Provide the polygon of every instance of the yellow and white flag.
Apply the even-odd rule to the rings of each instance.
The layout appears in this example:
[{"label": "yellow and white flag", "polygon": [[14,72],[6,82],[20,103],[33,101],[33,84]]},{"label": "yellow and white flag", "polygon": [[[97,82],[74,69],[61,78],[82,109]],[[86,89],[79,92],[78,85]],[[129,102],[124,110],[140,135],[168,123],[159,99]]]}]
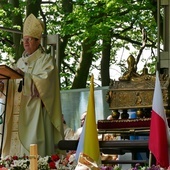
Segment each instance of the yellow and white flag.
[{"label": "yellow and white flag", "polygon": [[95,111],[94,91],[94,77],[92,74],[91,80],[89,97],[87,111],[87,113],[84,125],[83,124],[83,129],[81,134],[76,153],[76,156],[77,162],[80,154],[81,153],[83,153],[87,155],[91,158],[99,165],[101,164],[101,160],[99,144],[97,128],[96,122]]}]

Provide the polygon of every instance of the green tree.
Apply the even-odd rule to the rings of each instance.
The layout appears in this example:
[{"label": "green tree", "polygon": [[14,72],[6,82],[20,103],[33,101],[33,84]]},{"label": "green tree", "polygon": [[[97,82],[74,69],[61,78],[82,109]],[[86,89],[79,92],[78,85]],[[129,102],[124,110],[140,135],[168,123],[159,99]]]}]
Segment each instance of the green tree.
[{"label": "green tree", "polygon": [[[7,0],[0,0],[0,19],[0,45],[1,53],[6,52],[8,57],[6,61],[9,65],[20,57],[23,51],[23,47],[20,43],[22,32],[22,27],[25,17],[31,13],[38,17],[42,18],[45,24],[45,28],[44,37],[49,34],[56,34],[60,35],[59,38],[58,50],[59,56],[59,64],[61,87],[63,89],[67,89],[84,88],[88,86],[89,78],[94,68],[100,71],[98,79],[101,83],[95,85],[102,86],[108,86],[110,81],[110,65],[114,63],[120,66],[124,72],[125,68],[125,60],[118,64],[115,57],[120,49],[124,48],[130,51],[132,46],[136,48],[136,53],[133,54],[136,58],[137,63],[139,60],[144,48],[148,48],[152,51],[156,47],[157,37],[156,8],[156,1],[152,0],[127,0],[125,4],[125,0],[79,0],[75,1],[71,0],[58,0],[54,1],[32,0],[23,1],[21,0],[9,0],[9,4]],[[47,46],[45,45],[47,52],[51,51],[51,46]],[[153,63],[147,63],[152,66],[153,66]],[[150,57],[154,57],[153,52]],[[1,62],[4,60],[1,56]],[[100,63],[97,66],[97,61]]]}]

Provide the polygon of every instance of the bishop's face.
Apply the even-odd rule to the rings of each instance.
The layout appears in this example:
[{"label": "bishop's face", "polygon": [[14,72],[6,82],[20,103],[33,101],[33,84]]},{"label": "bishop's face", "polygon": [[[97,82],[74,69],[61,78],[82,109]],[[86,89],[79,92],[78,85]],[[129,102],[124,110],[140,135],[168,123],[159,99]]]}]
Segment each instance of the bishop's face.
[{"label": "bishop's face", "polygon": [[35,52],[38,48],[40,44],[40,39],[38,39],[28,36],[24,36],[23,39],[23,44],[25,51],[28,55],[30,55]]}]

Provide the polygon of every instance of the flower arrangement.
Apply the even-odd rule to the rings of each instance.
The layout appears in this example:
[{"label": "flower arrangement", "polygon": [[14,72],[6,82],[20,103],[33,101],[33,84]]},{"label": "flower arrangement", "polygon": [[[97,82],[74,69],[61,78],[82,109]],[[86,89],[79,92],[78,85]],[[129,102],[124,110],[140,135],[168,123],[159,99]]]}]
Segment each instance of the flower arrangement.
[{"label": "flower arrangement", "polygon": [[[59,170],[65,169],[66,170],[68,169],[71,170],[75,169],[76,165],[74,159],[75,161],[74,154],[68,154],[65,156],[60,156],[56,154],[57,155],[53,155],[44,157],[38,157],[38,169],[41,170],[50,170],[54,169]],[[29,168],[30,162],[29,157],[24,155],[25,156],[20,157],[16,156],[8,156],[3,159],[0,160],[0,168],[6,168],[12,170],[28,170]]]},{"label": "flower arrangement", "polygon": [[[38,156],[38,170],[73,170],[76,168],[77,164],[75,160],[75,153],[70,152],[65,155],[67,156],[60,155],[62,156],[57,155],[57,154],[49,156],[43,157]],[[0,169],[3,168],[9,169],[12,170],[28,170],[29,168],[30,162],[29,157],[24,155],[25,156],[20,157],[16,156],[8,156],[5,158],[0,160]],[[133,166],[130,170],[160,170],[162,169],[158,166],[153,165],[153,166],[150,167],[146,166],[141,166],[140,164],[136,164],[134,168]],[[122,169],[118,166],[117,165],[113,166],[107,166],[103,165],[99,168],[102,170],[120,170]]]},{"label": "flower arrangement", "polygon": [[[148,165],[144,166],[139,165],[141,164],[136,164],[135,166],[130,169],[126,169],[129,170],[164,170],[159,167],[160,166],[153,165],[150,167],[146,166]],[[117,165],[113,167],[110,166],[109,168],[109,166],[105,166],[101,167],[101,170],[123,170],[118,166]]]}]

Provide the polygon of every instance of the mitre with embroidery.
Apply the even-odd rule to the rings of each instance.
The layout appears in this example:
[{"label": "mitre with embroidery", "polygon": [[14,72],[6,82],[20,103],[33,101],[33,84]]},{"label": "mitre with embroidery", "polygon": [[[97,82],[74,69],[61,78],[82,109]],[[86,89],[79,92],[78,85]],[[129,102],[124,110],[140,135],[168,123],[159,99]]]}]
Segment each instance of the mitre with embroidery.
[{"label": "mitre with embroidery", "polygon": [[26,19],[24,23],[23,30],[23,37],[26,36],[34,37],[35,38],[40,39],[43,31],[43,25],[42,21],[41,21],[38,19],[32,14],[30,14]]}]

